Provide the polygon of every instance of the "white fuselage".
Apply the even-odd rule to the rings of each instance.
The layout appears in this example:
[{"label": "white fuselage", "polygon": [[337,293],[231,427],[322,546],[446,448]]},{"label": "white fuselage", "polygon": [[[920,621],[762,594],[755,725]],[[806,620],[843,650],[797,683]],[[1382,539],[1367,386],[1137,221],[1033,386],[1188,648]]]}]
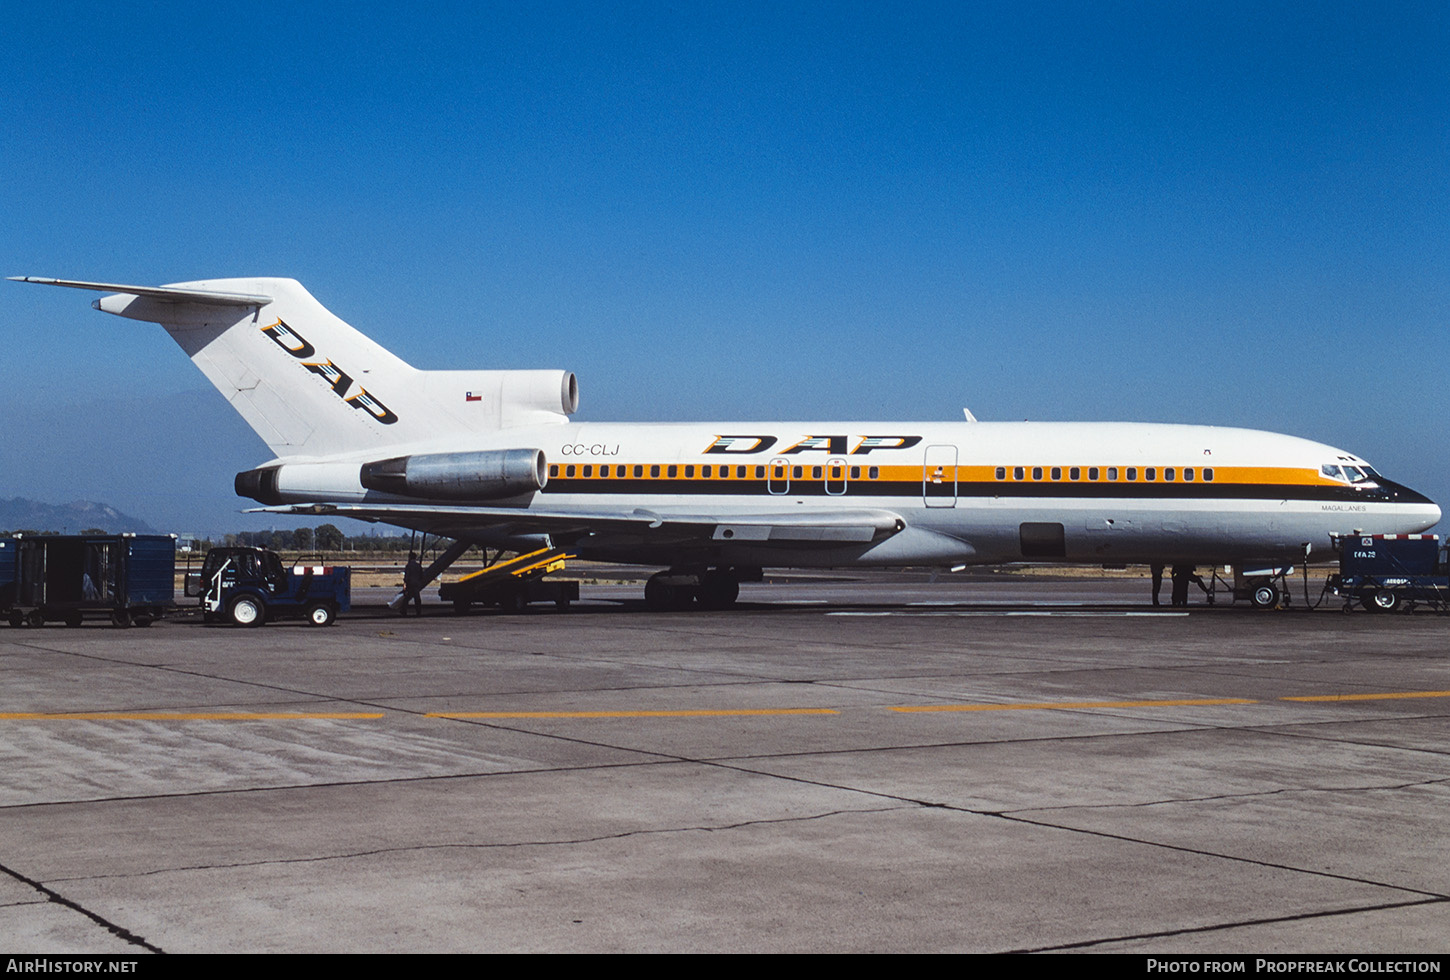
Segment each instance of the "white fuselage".
[{"label": "white fuselage", "polygon": [[[871,540],[813,541],[803,545],[712,535],[707,545],[602,529],[582,536],[570,547],[586,557],[657,564],[689,562],[774,566],[961,564],[1040,560],[1115,564],[1145,562],[1245,563],[1298,561],[1328,559],[1332,533],[1418,533],[1439,521],[1440,508],[1418,494],[1379,478],[1355,480],[1346,474],[1368,466],[1352,454],[1312,441],[1260,431],[1202,426],[1123,423],[724,423],[638,424],[585,422],[520,428],[395,448],[394,453],[527,448],[542,450],[548,462],[548,484],[527,496],[486,502],[490,515],[502,507],[551,513],[705,515],[722,524],[768,522],[775,516],[885,511],[900,516],[905,528]],[[310,462],[282,460],[278,491],[283,503],[384,504],[408,499],[364,489],[356,476],[363,454]],[[475,538],[461,506],[395,523]]]}]

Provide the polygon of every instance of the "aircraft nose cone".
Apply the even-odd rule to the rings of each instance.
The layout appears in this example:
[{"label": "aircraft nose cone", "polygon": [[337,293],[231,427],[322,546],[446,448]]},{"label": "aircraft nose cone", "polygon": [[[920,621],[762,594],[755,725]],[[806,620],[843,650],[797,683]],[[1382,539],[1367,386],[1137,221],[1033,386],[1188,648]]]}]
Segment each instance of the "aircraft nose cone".
[{"label": "aircraft nose cone", "polygon": [[1424,517],[1424,525],[1425,529],[1432,527],[1440,521],[1442,515],[1442,511],[1440,507],[1432,502],[1427,501],[1427,503],[1419,506],[1422,508]]},{"label": "aircraft nose cone", "polygon": [[1442,514],[1441,508],[1428,498],[1410,491],[1414,498],[1407,502],[1402,499],[1398,509],[1403,516],[1414,523],[1413,533],[1422,532],[1434,526],[1440,521]]}]

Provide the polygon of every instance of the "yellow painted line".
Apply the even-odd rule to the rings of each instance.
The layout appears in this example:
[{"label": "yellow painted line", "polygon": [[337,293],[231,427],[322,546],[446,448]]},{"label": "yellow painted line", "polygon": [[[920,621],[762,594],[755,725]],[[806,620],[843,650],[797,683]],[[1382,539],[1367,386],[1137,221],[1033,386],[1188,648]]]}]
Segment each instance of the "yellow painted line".
[{"label": "yellow painted line", "polygon": [[790,708],[786,709],[715,709],[679,710],[592,711],[449,712],[428,713],[425,717],[457,719],[572,719],[682,717],[774,716],[781,715],[836,715],[838,711],[830,709]]},{"label": "yellow painted line", "polygon": [[61,713],[16,712],[12,713],[0,713],[0,720],[87,720],[110,721],[215,721],[349,719],[375,719],[385,717],[384,713],[353,713],[331,712],[304,713],[262,712],[83,712]]},{"label": "yellow painted line", "polygon": [[1235,705],[1254,704],[1259,702],[1249,699],[1226,698],[1222,699],[1197,699],[1087,702],[1053,702],[1010,704],[982,704],[903,706],[892,706],[890,710],[903,713],[1020,710],[1084,709],[1101,708],[1154,707]]},{"label": "yellow painted line", "polygon": [[1359,701],[1450,697],[1450,691],[1432,691],[1428,692],[1404,692],[1382,693],[1284,697],[1280,699],[1285,701],[1308,702]]}]

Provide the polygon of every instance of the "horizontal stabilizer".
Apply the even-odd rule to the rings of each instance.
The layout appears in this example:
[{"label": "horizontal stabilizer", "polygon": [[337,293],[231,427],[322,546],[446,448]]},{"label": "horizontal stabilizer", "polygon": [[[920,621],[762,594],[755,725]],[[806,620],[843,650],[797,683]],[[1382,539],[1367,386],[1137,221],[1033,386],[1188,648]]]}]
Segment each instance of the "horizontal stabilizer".
[{"label": "horizontal stabilizer", "polygon": [[273,302],[273,297],[266,295],[234,293],[163,286],[142,286],[70,280],[27,276],[23,277],[7,277],[12,281],[42,284],[146,297],[164,303],[193,303],[214,306],[264,306]]}]

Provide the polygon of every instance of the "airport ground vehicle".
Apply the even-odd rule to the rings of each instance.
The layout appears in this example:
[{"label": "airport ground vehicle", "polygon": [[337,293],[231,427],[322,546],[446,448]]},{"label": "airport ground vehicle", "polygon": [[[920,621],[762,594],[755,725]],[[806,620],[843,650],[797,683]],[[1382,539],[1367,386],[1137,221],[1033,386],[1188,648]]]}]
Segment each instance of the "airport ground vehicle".
[{"label": "airport ground vehicle", "polygon": [[1344,599],[1344,608],[1347,612],[1357,603],[1367,611],[1387,612],[1410,608],[1417,604],[1427,604],[1443,612],[1450,611],[1450,571],[1447,567],[1446,554],[1435,534],[1408,534],[1404,535],[1349,535],[1340,539],[1340,571],[1328,579],[1327,588]]},{"label": "airport ground vehicle", "polygon": [[506,612],[518,612],[531,602],[553,602],[561,611],[579,597],[578,581],[546,581],[544,576],[563,568],[566,560],[572,556],[557,549],[543,548],[506,560],[500,560],[455,582],[439,585],[440,600],[452,603],[455,612],[464,613],[474,604],[496,606]]},{"label": "airport ground vehicle", "polygon": [[205,621],[226,622],[245,627],[259,626],[270,620],[302,617],[311,625],[326,626],[334,622],[337,615],[350,609],[350,568],[300,562],[286,569],[277,554],[266,549],[245,547],[222,547],[209,550],[203,561],[201,572],[187,574],[186,595],[199,597]]},{"label": "airport ground vehicle", "polygon": [[174,606],[175,537],[170,535],[96,534],[92,535],[20,535],[0,540],[0,609],[11,626],[39,626],[51,621],[77,627],[87,618],[103,616],[116,626],[148,626]]}]

